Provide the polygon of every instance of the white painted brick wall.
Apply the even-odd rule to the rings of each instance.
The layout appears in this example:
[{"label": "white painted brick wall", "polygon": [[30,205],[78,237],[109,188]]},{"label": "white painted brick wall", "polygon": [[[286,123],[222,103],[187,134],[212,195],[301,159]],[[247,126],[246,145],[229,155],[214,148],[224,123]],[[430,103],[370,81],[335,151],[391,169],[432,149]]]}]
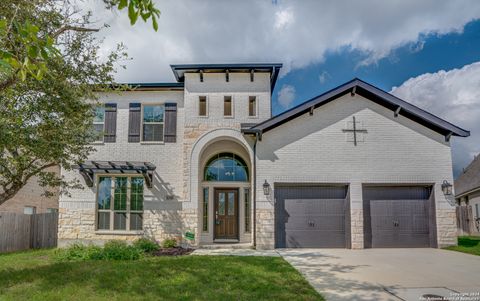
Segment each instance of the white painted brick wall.
[{"label": "white painted brick wall", "polygon": [[[257,146],[257,208],[274,210],[272,197],[266,198],[262,190],[262,184],[266,180],[273,186],[277,182],[349,183],[350,187],[351,211],[362,210],[362,183],[430,183],[435,184],[436,205],[438,210],[452,210],[452,206],[447,202],[440,188],[443,179],[453,183],[450,146],[445,141],[444,137],[401,116],[394,118],[393,112],[382,107],[357,95],[353,97],[346,95],[316,110],[313,116],[306,114],[264,134],[263,139]],[[368,132],[365,136],[365,142],[359,142],[357,146],[346,140],[346,134],[342,132],[354,114],[357,120],[363,123]],[[449,232],[452,230],[450,221],[437,231]],[[439,244],[450,243],[450,239],[443,235],[439,235]],[[356,239],[364,240],[359,232]],[[358,241],[354,241],[357,247],[363,247],[363,243],[358,246]],[[274,245],[272,240],[270,246]]]},{"label": "white painted brick wall", "polygon": [[[224,73],[215,73],[203,74],[204,81],[200,82],[199,74],[191,73],[187,73],[185,77],[185,105],[186,123],[216,123],[220,122],[225,124],[252,123],[257,123],[265,120],[271,117],[270,78],[269,73],[255,73],[255,77],[253,82],[250,81],[250,74],[238,73],[230,73],[230,81],[226,82]],[[232,96],[234,118],[225,118],[223,110],[224,96]],[[198,117],[198,108],[199,96],[207,96],[208,110],[208,118],[202,117]],[[257,117],[248,117],[248,104],[249,96],[257,96]]]}]

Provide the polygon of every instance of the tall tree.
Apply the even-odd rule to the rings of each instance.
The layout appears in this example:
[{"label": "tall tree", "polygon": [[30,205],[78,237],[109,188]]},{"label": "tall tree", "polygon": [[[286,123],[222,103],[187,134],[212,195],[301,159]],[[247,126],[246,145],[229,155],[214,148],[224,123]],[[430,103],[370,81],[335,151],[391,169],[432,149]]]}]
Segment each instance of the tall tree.
[{"label": "tall tree", "polygon": [[[48,168],[59,165],[68,170],[74,163],[84,160],[93,149],[88,144],[95,138],[92,129],[93,108],[96,98],[95,90],[106,89],[112,85],[116,63],[127,57],[121,44],[105,58],[100,58],[98,53],[101,43],[93,34],[101,29],[91,22],[91,12],[85,12],[79,9],[72,2],[63,0],[1,0],[0,5],[0,204],[11,198],[34,176],[38,177],[40,185],[45,186],[47,195],[50,187],[59,187],[63,192],[67,188],[78,187],[78,183],[66,181]],[[127,8],[130,20],[133,25],[139,16],[145,21],[152,19],[154,28],[157,28],[156,22],[159,12],[154,6],[152,0],[103,0],[108,9],[120,9]]]}]

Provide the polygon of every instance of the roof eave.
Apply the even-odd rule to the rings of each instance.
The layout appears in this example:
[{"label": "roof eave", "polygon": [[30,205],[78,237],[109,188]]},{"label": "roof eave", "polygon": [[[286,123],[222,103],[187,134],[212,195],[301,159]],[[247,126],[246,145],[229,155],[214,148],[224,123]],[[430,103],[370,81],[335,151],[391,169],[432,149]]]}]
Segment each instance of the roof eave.
[{"label": "roof eave", "polygon": [[[266,132],[282,124],[298,117],[310,111],[312,107],[316,108],[321,106],[348,93],[357,93],[361,94],[367,92],[372,94],[396,109],[400,106],[400,111],[401,115],[406,115],[410,114],[419,120],[430,125],[438,132],[442,131],[444,135],[450,135],[462,137],[468,137],[470,132],[454,125],[436,116],[417,107],[394,96],[357,78],[356,78],[340,86],[330,90],[278,115],[255,126],[251,129],[259,129]],[[383,102],[381,105],[385,105]]]},{"label": "roof eave", "polygon": [[271,81],[270,86],[272,93],[275,85],[278,78],[279,72],[283,64],[281,63],[252,63],[248,64],[174,64],[170,65],[171,68],[178,83],[179,82],[184,82],[184,76],[180,74],[179,70],[185,72],[189,71],[193,72],[197,72],[209,70],[216,70],[220,71],[231,70],[229,71],[237,70],[241,70],[245,69],[247,70],[266,69],[263,71],[271,73]]}]

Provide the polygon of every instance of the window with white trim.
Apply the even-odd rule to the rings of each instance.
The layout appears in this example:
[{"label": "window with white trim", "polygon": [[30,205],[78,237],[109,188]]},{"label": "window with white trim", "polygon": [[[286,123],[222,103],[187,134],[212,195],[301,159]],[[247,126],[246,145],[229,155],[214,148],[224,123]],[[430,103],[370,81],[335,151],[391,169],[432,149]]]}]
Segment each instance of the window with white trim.
[{"label": "window with white trim", "polygon": [[203,232],[208,232],[208,212],[209,194],[209,189],[210,188],[207,187],[203,188],[203,215],[202,228]]},{"label": "window with white trim", "polygon": [[129,231],[142,230],[143,224],[143,204],[144,182],[143,177],[111,176],[99,176],[97,186],[97,230],[124,231]]},{"label": "window with white trim", "polygon": [[257,100],[256,96],[249,96],[249,103],[248,107],[249,111],[249,117],[256,117],[257,115]]},{"label": "window with white trim", "polygon": [[198,112],[198,116],[206,117],[208,115],[207,100],[206,96],[199,96]]},{"label": "window with white trim", "polygon": [[224,117],[233,117],[233,106],[232,97],[230,96],[224,96]]},{"label": "window with white trim", "polygon": [[95,114],[93,120],[93,129],[94,135],[95,137],[94,142],[103,142],[104,140],[105,117],[105,107],[103,106],[97,106],[95,109]]},{"label": "window with white trim", "polygon": [[142,141],[147,142],[162,142],[164,139],[164,105],[143,105],[142,128]]},{"label": "window with white trim", "polygon": [[244,193],[245,213],[245,232],[249,233],[250,231],[251,233],[251,208],[250,193],[250,189],[248,188],[244,188]]}]

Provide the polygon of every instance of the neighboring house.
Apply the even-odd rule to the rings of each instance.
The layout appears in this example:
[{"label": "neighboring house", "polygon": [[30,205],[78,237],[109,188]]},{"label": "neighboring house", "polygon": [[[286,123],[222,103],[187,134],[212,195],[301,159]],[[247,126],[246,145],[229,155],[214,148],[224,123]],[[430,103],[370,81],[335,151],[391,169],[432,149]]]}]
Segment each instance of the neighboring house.
[{"label": "neighboring house", "polygon": [[[0,212],[7,212],[31,214],[39,213],[58,212],[59,197],[57,192],[52,196],[48,197],[44,196],[45,188],[40,186],[38,183],[38,177],[33,177],[28,180],[25,186],[12,198],[1,204],[0,205]],[[61,169],[57,166],[48,169],[48,171],[53,171],[58,174]]]},{"label": "neighboring house", "polygon": [[281,64],[243,64],[209,65],[172,65],[177,83],[131,84],[133,90],[100,94],[101,103],[95,123],[99,136],[95,153],[75,170],[61,172],[69,179],[82,179],[86,189],[73,191],[60,199],[59,245],[77,241],[101,243],[110,239],[132,240],[145,234],[159,240],[176,237],[195,246],[223,243],[234,243],[261,248],[288,247],[330,247],[353,248],[388,247],[440,247],[456,244],[455,206],[453,196],[443,193],[441,186],[444,181],[453,182],[450,142],[450,136],[468,137],[468,132],[360,80],[356,79],[312,99],[275,117],[271,116],[271,96]]},{"label": "neighboring house", "polygon": [[474,224],[471,228],[478,233],[480,230],[480,222],[475,222],[480,219],[480,155],[477,155],[471,163],[464,169],[462,174],[455,180],[455,196],[457,203],[461,206],[471,206],[473,220]]}]

